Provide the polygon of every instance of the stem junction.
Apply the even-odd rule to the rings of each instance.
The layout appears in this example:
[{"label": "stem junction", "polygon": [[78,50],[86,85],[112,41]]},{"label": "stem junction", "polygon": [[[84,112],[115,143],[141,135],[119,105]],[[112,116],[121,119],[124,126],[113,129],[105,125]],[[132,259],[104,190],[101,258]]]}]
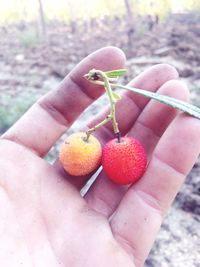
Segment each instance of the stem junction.
[{"label": "stem junction", "polygon": [[142,89],[134,88],[122,85],[116,84],[118,78],[126,74],[128,72],[124,69],[116,70],[105,72],[98,70],[93,69],[87,74],[83,76],[92,83],[104,86],[106,93],[107,93],[110,105],[110,113],[105,119],[95,126],[86,132],[87,138],[88,139],[91,133],[92,133],[97,129],[106,124],[107,122],[112,121],[112,124],[115,135],[120,143],[121,136],[116,118],[116,102],[122,98],[113,90],[115,89],[124,89],[132,92],[138,94],[142,95],[168,105],[178,109],[200,120],[200,108],[188,103],[169,96],[159,94],[159,93],[147,91]]}]

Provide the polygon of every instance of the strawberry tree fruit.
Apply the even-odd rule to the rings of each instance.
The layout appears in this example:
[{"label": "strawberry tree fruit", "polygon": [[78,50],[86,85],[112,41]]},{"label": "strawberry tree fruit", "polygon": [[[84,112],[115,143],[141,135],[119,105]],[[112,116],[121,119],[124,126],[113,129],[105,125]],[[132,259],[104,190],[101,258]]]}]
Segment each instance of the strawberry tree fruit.
[{"label": "strawberry tree fruit", "polygon": [[96,170],[100,164],[101,161],[102,151],[101,145],[97,138],[91,135],[87,140],[86,133],[82,132],[78,132],[80,133],[75,133],[69,136],[65,141],[61,148],[59,156],[59,159],[62,164],[65,171],[74,176],[81,176],[86,175]]},{"label": "strawberry tree fruit", "polygon": [[110,179],[114,182],[120,184],[128,184],[133,183],[140,179],[144,173],[146,169],[147,163],[147,157],[144,149],[142,145],[135,139],[131,137],[122,137],[120,142],[116,139],[111,140],[104,146],[102,156],[102,165],[105,172]]}]

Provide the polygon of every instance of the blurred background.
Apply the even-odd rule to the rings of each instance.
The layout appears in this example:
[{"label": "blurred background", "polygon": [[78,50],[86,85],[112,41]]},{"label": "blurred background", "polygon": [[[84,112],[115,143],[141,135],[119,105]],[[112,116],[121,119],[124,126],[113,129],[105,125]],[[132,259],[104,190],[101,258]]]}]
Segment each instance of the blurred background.
[{"label": "blurred background", "polygon": [[[56,0],[0,0],[0,135],[4,132],[41,96],[56,86],[75,65],[87,55],[95,50],[104,46],[113,45],[123,49],[128,59],[127,64],[129,74],[122,82],[126,82],[148,67],[161,62],[169,63],[179,70],[180,78],[187,83],[191,92],[191,101],[198,106],[200,105],[200,0],[126,0]],[[164,222],[153,248],[146,263],[146,267],[200,267],[200,161],[198,160],[194,166]],[[84,125],[93,115],[97,114],[106,101],[103,97],[88,109],[73,126],[71,132]],[[57,147],[46,156],[49,161],[54,159],[57,152]]]}]

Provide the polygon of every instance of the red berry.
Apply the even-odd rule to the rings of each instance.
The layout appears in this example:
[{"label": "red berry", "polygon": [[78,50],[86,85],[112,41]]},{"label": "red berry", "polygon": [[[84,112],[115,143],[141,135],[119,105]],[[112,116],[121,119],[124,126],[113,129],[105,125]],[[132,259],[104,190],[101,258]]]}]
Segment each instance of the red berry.
[{"label": "red berry", "polygon": [[128,184],[136,182],[144,174],[147,164],[147,157],[143,147],[136,139],[129,137],[123,137],[119,143],[117,139],[110,140],[103,148],[102,161],[102,165],[105,172],[110,179],[115,182],[119,184]]}]

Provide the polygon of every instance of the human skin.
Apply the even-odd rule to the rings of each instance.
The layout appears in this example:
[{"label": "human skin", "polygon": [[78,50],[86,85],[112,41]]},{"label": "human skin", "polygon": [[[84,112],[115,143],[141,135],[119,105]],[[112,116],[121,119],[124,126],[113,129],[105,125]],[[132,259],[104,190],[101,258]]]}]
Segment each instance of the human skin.
[{"label": "human skin", "polygon": [[[147,152],[149,161],[147,170],[142,178],[135,184],[129,187],[113,184],[102,171],[98,178],[86,195],[82,197],[79,192],[89,177],[73,177],[64,172],[58,160],[52,166],[43,159],[45,155],[58,139],[70,126],[83,110],[104,92],[103,88],[90,84],[82,76],[93,68],[104,70],[109,70],[123,68],[125,63],[125,56],[119,49],[108,47],[95,52],[81,62],[64,80],[59,87],[42,98],[12,127],[0,138],[0,261],[2,266],[7,267],[15,266],[81,267],[108,267],[112,266],[125,267],[137,267],[142,266],[152,246],[163,219],[185,178],[195,162],[200,150],[200,124],[199,120],[178,112],[174,109],[165,105],[131,93],[124,93],[123,99],[117,104],[117,116],[123,136],[127,133],[140,141]],[[185,85],[177,80],[178,74],[174,68],[164,63],[153,67],[144,72],[132,81],[130,85],[136,87],[169,95],[187,101],[189,93]],[[110,125],[106,125],[97,131],[96,135],[103,144],[114,137]],[[88,125],[95,125],[103,114]]]}]

